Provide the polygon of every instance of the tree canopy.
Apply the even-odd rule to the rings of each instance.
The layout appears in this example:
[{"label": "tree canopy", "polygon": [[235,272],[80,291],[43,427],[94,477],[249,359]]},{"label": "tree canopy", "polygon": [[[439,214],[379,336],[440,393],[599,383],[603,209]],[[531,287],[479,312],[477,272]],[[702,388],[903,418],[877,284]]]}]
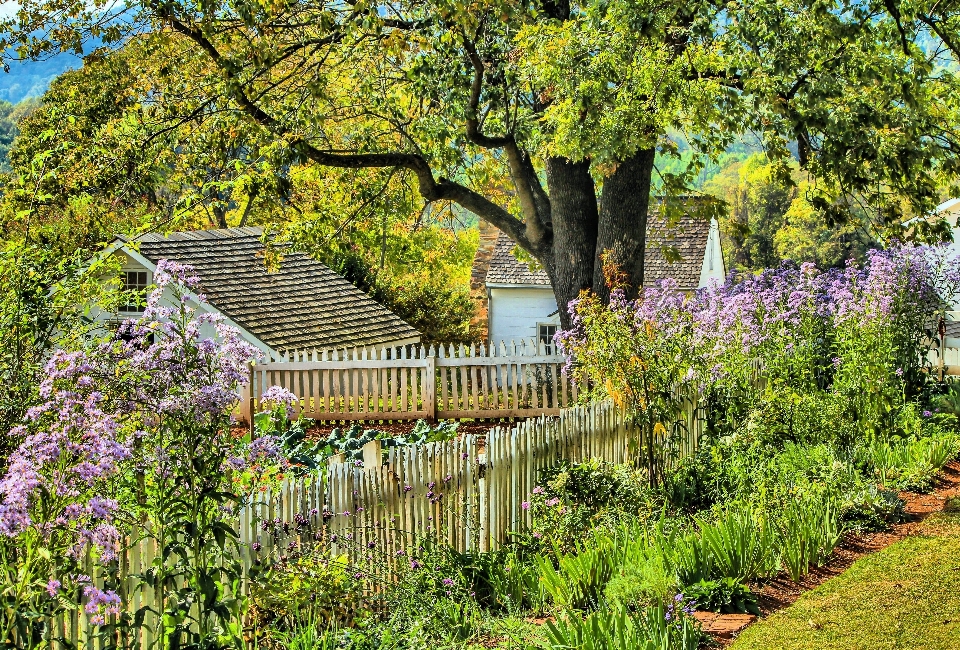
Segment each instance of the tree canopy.
[{"label": "tree canopy", "polygon": [[[87,44],[100,46],[87,60],[112,57],[103,48],[137,47],[155,58],[153,67],[130,66],[134,82],[122,86],[130,105],[119,105],[133,153],[145,155],[143,145],[179,131],[176,151],[197,158],[181,176],[204,191],[205,209],[224,213],[262,197],[259,182],[269,178],[281,201],[290,170],[305,166],[378,188],[389,175],[440,210],[453,203],[504,230],[548,272],[559,303],[565,304],[583,289],[605,290],[599,257],[606,250],[635,289],[642,281],[647,212],[675,213],[696,172],[746,132],[760,140],[778,178],[789,180],[792,143],[800,169],[814,179],[804,190],[811,209],[831,224],[868,209],[880,225],[895,234],[907,216],[931,214],[943,186],[955,182],[958,168],[956,66],[960,45],[960,13],[953,2],[918,1],[768,0],[745,2],[456,0],[225,2],[132,2],[27,0],[4,25],[3,52],[37,58],[56,50],[86,52]],[[672,171],[658,168],[655,160],[680,156],[674,133],[682,133],[694,153]],[[717,213],[719,202],[697,201],[705,217]],[[256,168],[248,181],[239,171]]]}]

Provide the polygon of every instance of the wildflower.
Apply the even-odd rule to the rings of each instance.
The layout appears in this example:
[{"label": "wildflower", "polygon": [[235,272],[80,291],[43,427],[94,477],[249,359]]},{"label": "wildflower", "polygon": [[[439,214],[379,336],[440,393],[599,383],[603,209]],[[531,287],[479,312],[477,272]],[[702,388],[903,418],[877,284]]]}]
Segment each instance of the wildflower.
[{"label": "wildflower", "polygon": [[446,586],[451,586],[455,583],[452,579],[448,578],[443,578],[442,583]]},{"label": "wildflower", "polygon": [[521,508],[524,510],[529,510],[531,506],[530,502],[526,501],[521,502]]},{"label": "wildflower", "polygon": [[55,597],[57,594],[61,586],[61,581],[54,579],[48,581],[46,586],[46,590],[50,597]]}]

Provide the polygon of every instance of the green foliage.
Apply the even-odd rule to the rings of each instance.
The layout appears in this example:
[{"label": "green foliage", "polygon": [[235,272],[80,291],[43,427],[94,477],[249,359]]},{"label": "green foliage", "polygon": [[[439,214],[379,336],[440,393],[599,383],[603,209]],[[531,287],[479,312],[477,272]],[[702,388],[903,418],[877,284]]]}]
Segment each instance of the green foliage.
[{"label": "green foliage", "polygon": [[598,526],[612,530],[620,523],[651,512],[656,507],[654,495],[648,486],[645,474],[625,465],[618,465],[597,459],[592,459],[578,464],[561,463],[541,471],[538,477],[538,486],[530,497],[530,505],[533,515],[533,535],[547,551],[555,548],[569,552],[585,530]]},{"label": "green foliage", "polygon": [[350,626],[362,610],[361,585],[350,573],[350,564],[346,556],[330,558],[324,548],[319,546],[309,546],[302,552],[293,553],[274,561],[269,558],[263,558],[264,564],[256,564],[250,574],[251,595],[258,626],[294,633],[307,621],[307,629],[326,628],[334,626]]},{"label": "green foliage", "polygon": [[582,618],[575,613],[559,618],[556,622],[546,621],[547,643],[541,647],[551,650],[574,648],[585,650],[696,650],[701,640],[701,634],[696,623],[690,618],[679,613],[672,614],[663,606],[656,606],[636,613],[620,608],[600,609]]},{"label": "green foliage", "polygon": [[112,267],[109,260],[88,265],[82,254],[62,255],[42,242],[37,244],[20,241],[0,242],[0,283],[4,288],[0,301],[0,431],[3,435],[0,445],[0,458],[4,459],[20,441],[7,434],[13,426],[21,422],[29,407],[36,403],[38,386],[42,378],[41,367],[55,346],[70,348],[77,346],[91,328],[87,314],[99,304],[109,305],[114,298],[109,289],[99,282],[98,274],[109,273]]},{"label": "green foliage", "polygon": [[577,547],[574,553],[556,555],[556,568],[553,557],[545,556],[538,556],[537,561],[542,585],[554,604],[562,607],[576,609],[586,609],[597,606],[600,602],[605,587],[614,574],[618,561],[613,538],[601,534],[596,536],[587,543]]},{"label": "green foliage", "polygon": [[[778,568],[777,564],[775,531],[763,513],[757,512],[748,505],[733,505],[714,522],[703,519],[698,520],[699,532],[703,543],[713,558],[712,572],[717,576],[730,577],[740,581],[745,581],[772,575]],[[688,581],[681,580],[685,585]]]},{"label": "green foliage", "polygon": [[814,262],[821,268],[841,267],[849,258],[862,259],[871,242],[868,233],[875,215],[852,209],[849,222],[829,224],[818,214],[807,198],[811,190],[810,181],[801,174],[795,163],[771,160],[763,153],[755,153],[742,160],[731,159],[704,185],[704,190],[725,200],[729,209],[720,222],[729,269],[756,270],[778,266],[782,261],[789,259],[801,262]]},{"label": "green foliage", "polygon": [[603,598],[613,606],[635,610],[639,608],[665,604],[676,590],[676,576],[665,558],[655,552],[650,552],[644,544],[643,549],[647,552],[638,557],[627,557],[605,587]]},{"label": "green foliage", "polygon": [[932,489],[935,476],[946,463],[956,457],[960,449],[960,440],[955,433],[937,436],[921,438],[912,437],[888,442],[877,442],[864,449],[864,461],[885,488],[893,488],[926,493]]},{"label": "green foliage", "polygon": [[745,585],[729,576],[718,580],[703,580],[685,587],[683,591],[683,596],[695,602],[698,609],[724,613],[750,613],[759,616],[760,611],[756,595]]},{"label": "green foliage", "polygon": [[794,581],[798,581],[807,574],[812,566],[822,566],[830,556],[842,537],[843,530],[838,510],[830,498],[823,496],[805,495],[805,498],[789,502],[783,510],[778,520],[780,548],[780,556],[784,567]]}]

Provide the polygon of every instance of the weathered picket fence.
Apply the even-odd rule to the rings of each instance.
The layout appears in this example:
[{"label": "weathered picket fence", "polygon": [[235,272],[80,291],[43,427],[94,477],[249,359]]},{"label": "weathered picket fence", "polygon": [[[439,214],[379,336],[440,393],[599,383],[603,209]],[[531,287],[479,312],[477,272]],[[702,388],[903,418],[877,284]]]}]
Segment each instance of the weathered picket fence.
[{"label": "weathered picket fence", "polygon": [[[304,544],[318,536],[333,542],[334,553],[344,553],[354,558],[372,556],[385,572],[407,557],[412,545],[429,536],[462,552],[494,550],[508,541],[510,534],[530,526],[532,513],[526,507],[541,470],[563,461],[578,462],[594,458],[645,467],[652,453],[667,466],[696,449],[703,425],[694,400],[669,438],[664,434],[651,441],[611,403],[596,403],[562,410],[557,417],[540,416],[509,426],[496,426],[484,436],[470,435],[420,446],[392,447],[384,457],[376,442],[364,447],[364,463],[332,463],[324,472],[285,481],[279,490],[263,492],[241,512],[238,534],[242,543],[242,561],[247,568],[260,557],[288,552],[291,544]],[[145,604],[159,607],[158,593],[134,591],[134,574],[144,572],[158,556],[155,542],[147,540],[123,551],[121,562],[121,596],[130,612]],[[85,614],[73,612],[58,616],[51,628],[81,647],[97,650],[101,647]],[[148,648],[152,637],[147,635],[128,648]],[[87,571],[100,585],[102,581],[92,563]],[[149,628],[155,621],[151,613],[145,622]],[[53,648],[67,648],[54,642]]]},{"label": "weathered picket fence", "polygon": [[556,415],[576,402],[579,387],[561,372],[566,359],[554,351],[554,346],[531,341],[485,345],[424,347],[409,346],[376,349],[289,351],[277,358],[269,358],[252,366],[249,386],[243,396],[243,418],[247,423],[260,406],[259,396],[270,386],[281,386],[298,397],[297,414],[323,421],[438,419],[473,418],[478,419]]}]

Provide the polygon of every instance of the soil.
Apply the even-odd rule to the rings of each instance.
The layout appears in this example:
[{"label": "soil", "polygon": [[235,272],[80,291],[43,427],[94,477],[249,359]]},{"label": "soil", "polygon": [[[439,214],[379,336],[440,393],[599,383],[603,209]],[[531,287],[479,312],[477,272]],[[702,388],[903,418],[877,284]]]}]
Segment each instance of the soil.
[{"label": "soil", "polygon": [[[792,604],[805,592],[842,573],[861,557],[880,550],[904,538],[917,533],[921,522],[931,514],[942,511],[949,500],[960,496],[960,462],[952,461],[944,467],[934,486],[934,490],[926,495],[902,491],[899,495],[905,502],[905,511],[909,518],[906,522],[892,525],[888,531],[863,534],[848,534],[835,551],[830,561],[824,566],[813,570],[798,583],[793,582],[788,576],[782,575],[762,583],[750,584],[751,589],[757,594],[761,612],[765,617]],[[704,630],[712,635],[720,646],[729,645],[740,631],[746,627],[741,615],[732,615],[719,614],[705,620]],[[730,633],[733,627],[737,627],[736,632]]]},{"label": "soil", "polygon": [[[460,422],[457,431],[459,435],[484,435],[493,428],[500,426],[514,426],[519,420],[485,420],[481,421],[474,421]],[[376,429],[395,435],[410,433],[416,425],[416,421],[405,421],[381,422],[372,421],[360,423],[364,429]],[[308,429],[307,434],[309,438],[326,438],[334,428],[348,428],[350,423],[323,422]]]}]

